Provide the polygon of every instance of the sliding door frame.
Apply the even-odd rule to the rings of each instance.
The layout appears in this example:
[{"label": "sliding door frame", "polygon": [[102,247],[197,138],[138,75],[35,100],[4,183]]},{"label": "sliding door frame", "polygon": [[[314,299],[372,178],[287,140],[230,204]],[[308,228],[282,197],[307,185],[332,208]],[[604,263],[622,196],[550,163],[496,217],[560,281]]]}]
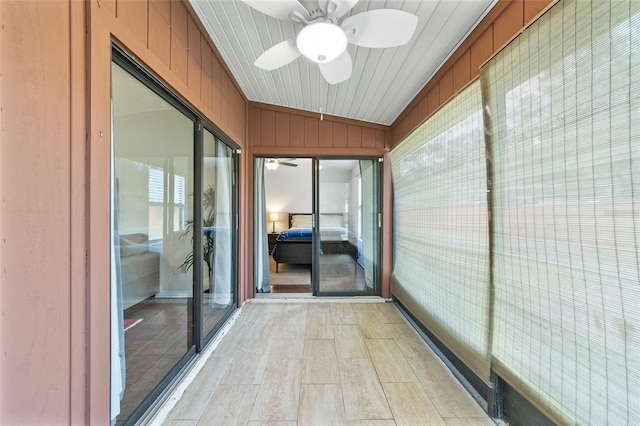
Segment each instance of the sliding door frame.
[{"label": "sliding door frame", "polygon": [[156,95],[160,97],[193,122],[194,171],[193,200],[194,205],[193,220],[193,249],[194,259],[202,259],[203,207],[204,129],[208,130],[215,137],[233,150],[232,205],[232,277],[233,301],[216,325],[207,335],[203,335],[203,304],[202,287],[203,267],[202,262],[193,262],[192,302],[187,308],[192,314],[192,328],[187,336],[188,348],[178,361],[122,423],[124,425],[135,424],[156,406],[166,394],[171,385],[180,377],[180,373],[192,362],[197,353],[201,352],[207,344],[237,308],[238,300],[238,243],[239,175],[238,171],[240,150],[238,145],[178,94],[150,71],[142,64],[137,61],[120,45],[113,39],[111,45],[111,63],[118,65]]},{"label": "sliding door frame", "polygon": [[[313,222],[312,253],[313,259],[312,282],[313,296],[324,297],[357,296],[380,296],[382,289],[381,275],[382,229],[382,202],[383,198],[382,171],[382,157],[378,156],[314,156],[312,159],[312,170],[313,174],[312,178],[313,192],[312,202]],[[320,225],[320,213],[319,209],[320,205],[320,182],[319,178],[320,168],[320,161],[323,160],[370,160],[374,162],[376,176],[375,180],[377,199],[375,203],[377,221],[376,232],[377,234],[375,252],[376,250],[376,263],[374,269],[374,280],[373,290],[321,291],[320,286],[320,270],[321,238],[319,233]]]}]

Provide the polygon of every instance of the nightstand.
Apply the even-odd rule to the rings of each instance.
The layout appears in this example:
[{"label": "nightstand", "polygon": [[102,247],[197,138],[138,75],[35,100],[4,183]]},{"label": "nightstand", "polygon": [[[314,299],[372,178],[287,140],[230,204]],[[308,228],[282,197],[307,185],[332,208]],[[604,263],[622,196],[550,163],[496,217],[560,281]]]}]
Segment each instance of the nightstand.
[{"label": "nightstand", "polygon": [[278,234],[276,233],[269,233],[268,236],[268,246],[269,254],[271,254],[276,243],[276,238],[277,240]]}]

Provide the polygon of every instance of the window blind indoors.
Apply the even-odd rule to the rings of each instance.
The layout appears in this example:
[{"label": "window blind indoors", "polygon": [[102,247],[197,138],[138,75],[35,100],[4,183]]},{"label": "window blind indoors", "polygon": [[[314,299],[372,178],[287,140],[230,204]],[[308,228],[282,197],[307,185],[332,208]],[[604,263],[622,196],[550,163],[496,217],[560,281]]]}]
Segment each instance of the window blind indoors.
[{"label": "window blind indoors", "polygon": [[558,423],[606,425],[640,424],[640,265],[638,251],[640,235],[640,4],[637,0],[587,1],[560,1],[484,66],[481,73],[491,156],[492,256],[495,291],[492,348],[495,371]]},{"label": "window blind indoors", "polygon": [[392,278],[394,296],[488,385],[490,376],[489,337],[489,278],[485,143],[483,129],[480,83],[477,79],[432,116],[394,149],[391,153],[396,215],[395,263]]}]

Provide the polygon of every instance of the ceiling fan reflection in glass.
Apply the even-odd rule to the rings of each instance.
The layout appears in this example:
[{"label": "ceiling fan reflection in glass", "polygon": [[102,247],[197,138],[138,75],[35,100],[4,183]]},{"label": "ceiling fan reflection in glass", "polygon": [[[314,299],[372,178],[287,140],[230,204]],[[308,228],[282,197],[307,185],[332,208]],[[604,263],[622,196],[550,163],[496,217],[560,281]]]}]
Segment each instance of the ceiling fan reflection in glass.
[{"label": "ceiling fan reflection in glass", "polygon": [[[285,161],[282,161],[283,159],[275,158],[266,158],[265,161],[265,166],[268,170],[273,171],[277,169],[280,165],[285,166],[294,167],[298,167],[298,165],[297,164]],[[294,159],[284,159],[285,160],[296,160]]]}]

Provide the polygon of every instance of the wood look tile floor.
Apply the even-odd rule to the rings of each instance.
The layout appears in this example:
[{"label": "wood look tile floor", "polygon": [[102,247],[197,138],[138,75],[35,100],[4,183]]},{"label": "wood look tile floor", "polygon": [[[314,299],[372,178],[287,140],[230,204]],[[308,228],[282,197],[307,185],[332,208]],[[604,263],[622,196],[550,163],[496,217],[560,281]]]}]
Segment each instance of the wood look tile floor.
[{"label": "wood look tile floor", "polygon": [[406,321],[393,304],[385,303],[357,303],[333,302],[319,299],[315,302],[278,301],[258,302],[254,300],[245,304],[236,322],[170,413],[164,424],[172,426],[187,425],[398,425],[494,425],[492,421]]}]

